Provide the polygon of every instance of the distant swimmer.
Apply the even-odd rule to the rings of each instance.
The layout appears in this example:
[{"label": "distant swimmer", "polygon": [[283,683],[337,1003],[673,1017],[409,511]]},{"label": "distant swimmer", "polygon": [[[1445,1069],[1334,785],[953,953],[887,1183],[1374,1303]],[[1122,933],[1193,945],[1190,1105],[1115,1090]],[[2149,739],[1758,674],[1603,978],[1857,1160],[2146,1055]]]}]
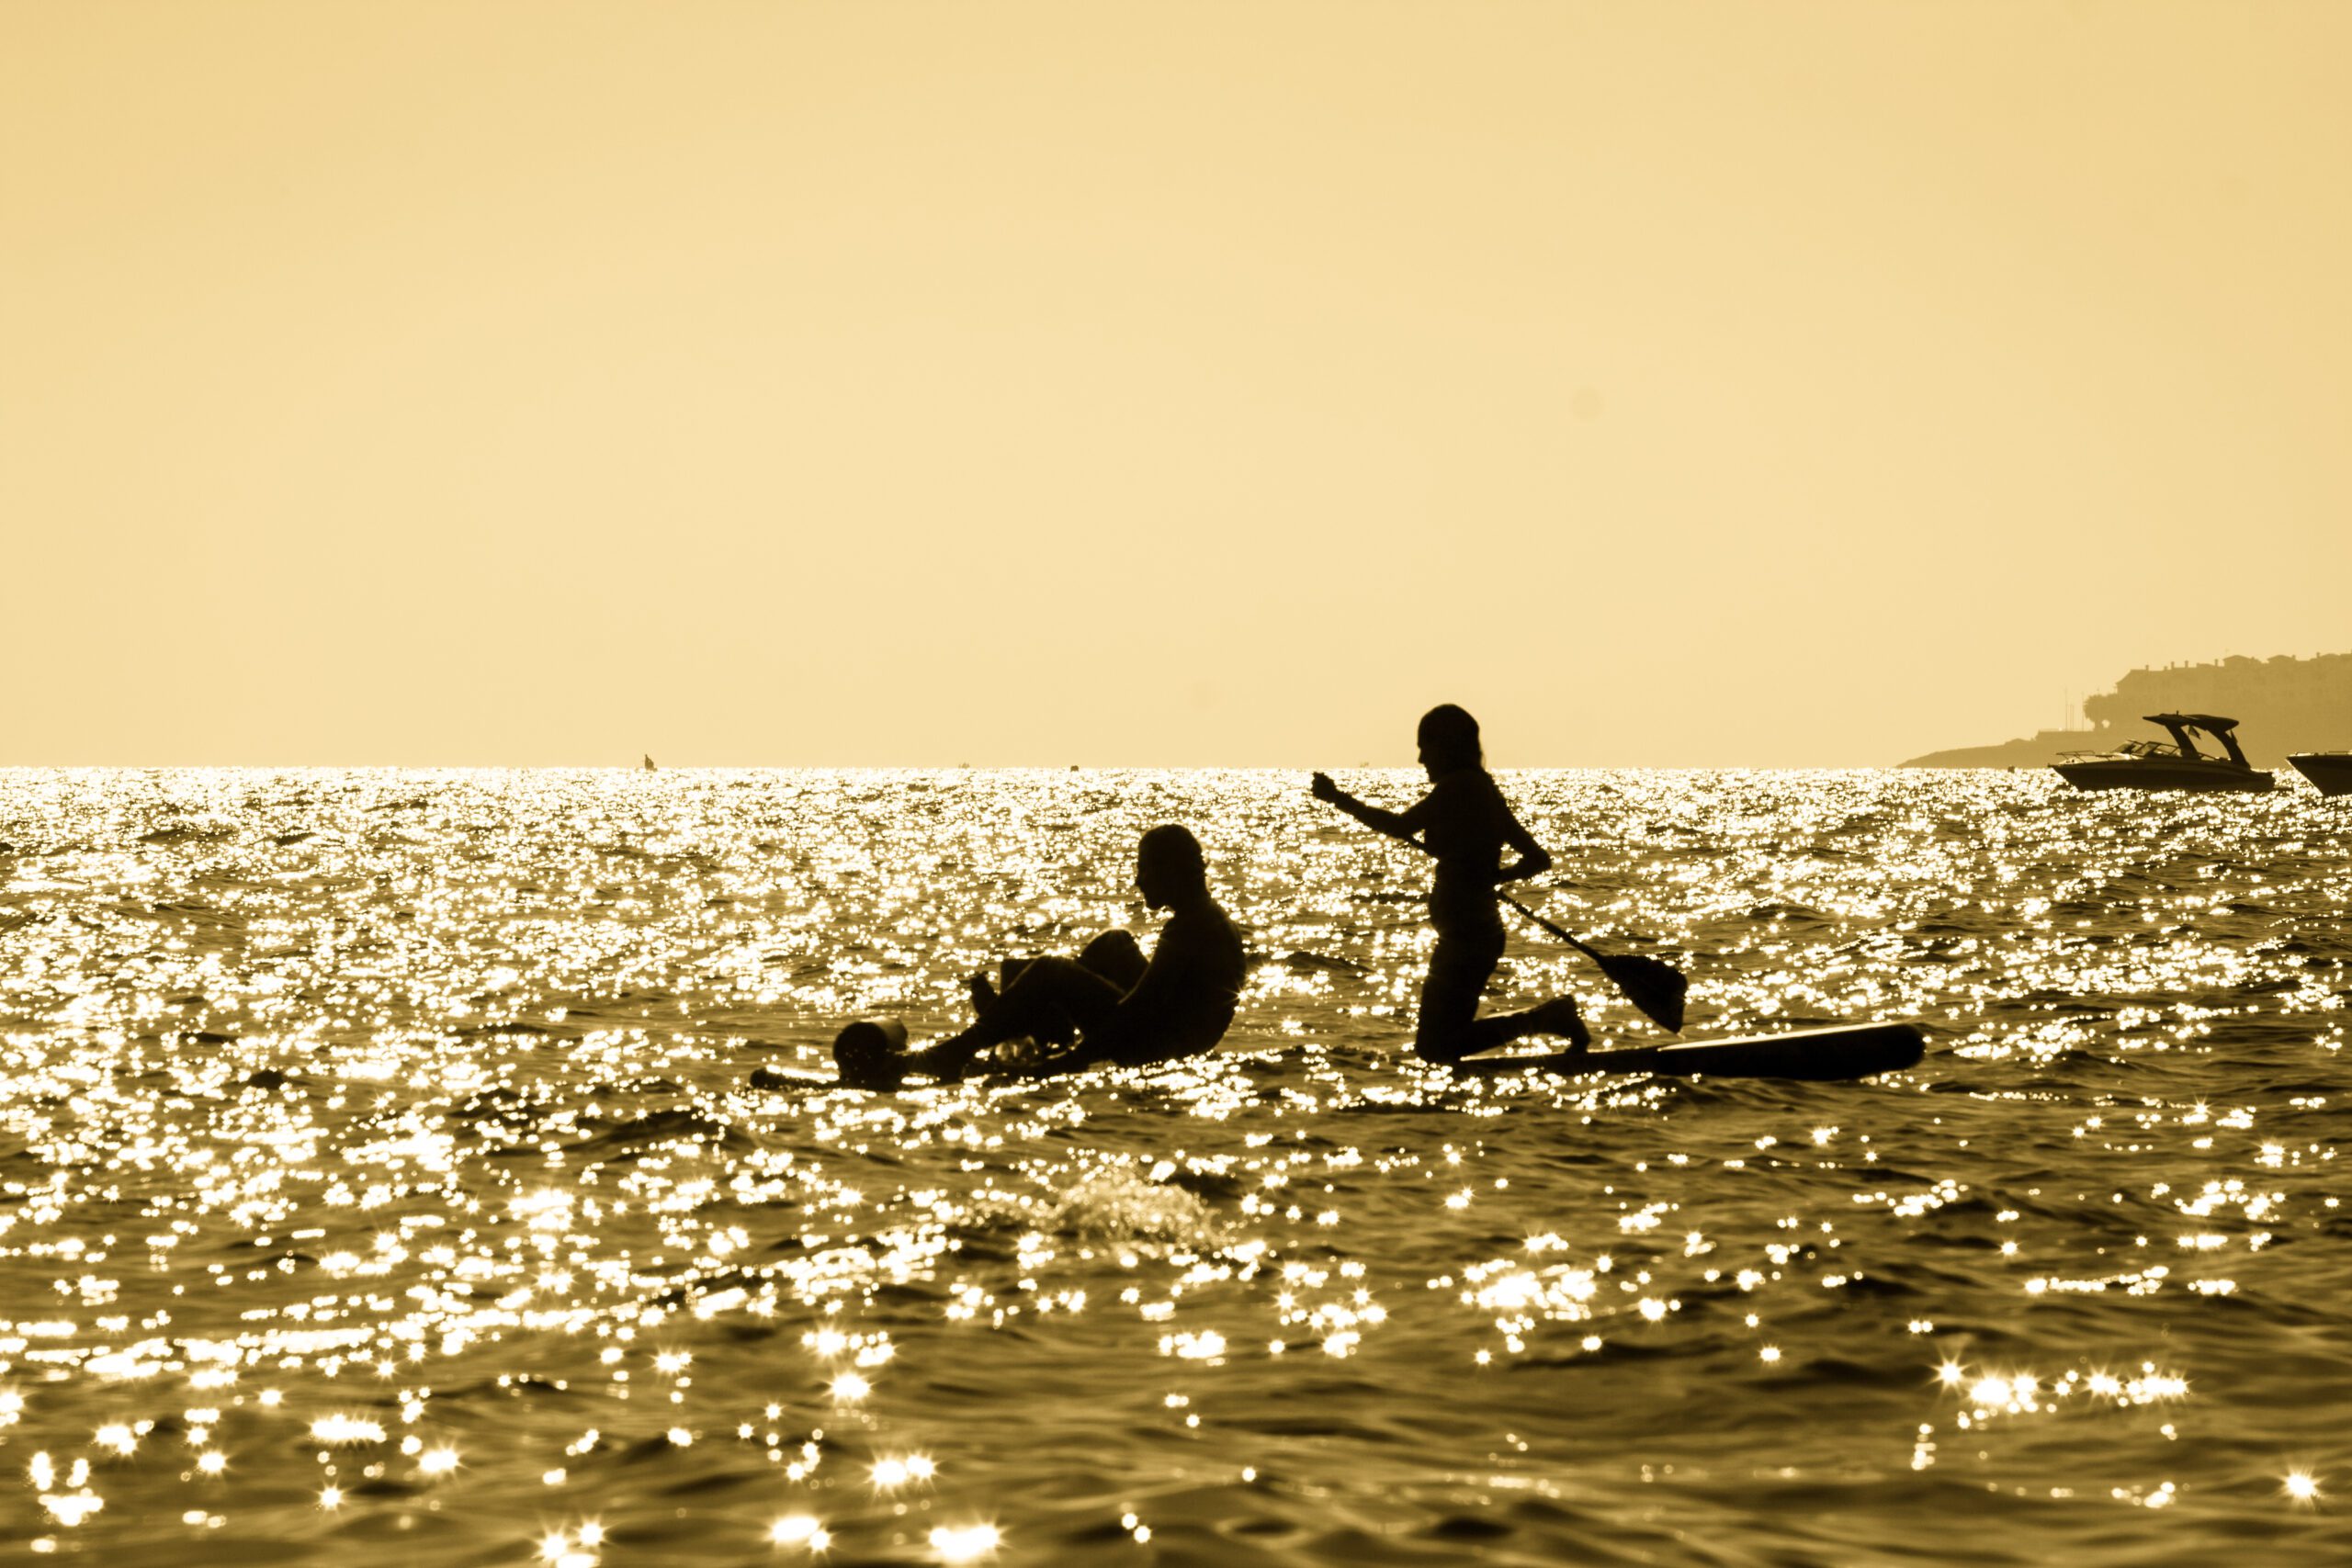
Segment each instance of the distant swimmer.
[{"label": "distant swimmer", "polygon": [[1234,1016],[1248,964],[1240,935],[1208,887],[1203,848],[1190,829],[1167,824],[1145,832],[1138,845],[1136,881],[1148,906],[1170,913],[1149,958],[1125,931],[1098,936],[1077,959],[1048,955],[1005,966],[1007,981],[1001,994],[981,976],[971,982],[977,1021],[963,1032],[921,1050],[905,1050],[903,1031],[875,1023],[853,1024],[835,1042],[835,1058],[843,1083],[865,1088],[896,1088],[908,1073],[949,1080],[966,1076],[984,1051],[1025,1037],[1046,1048],[1039,1060],[989,1063],[989,1066],[1043,1077],[1102,1065],[1146,1065],[1206,1051],[1221,1041]]},{"label": "distant swimmer", "polygon": [[[1313,794],[1370,827],[1428,850],[1438,862],[1428,905],[1438,939],[1420,996],[1414,1047],[1425,1058],[1446,1064],[1530,1034],[1549,1033],[1566,1038],[1572,1050],[1585,1049],[1589,1038],[1573,997],[1560,997],[1522,1012],[1478,1018],[1479,996],[1505,950],[1504,931],[1498,901],[1499,886],[1543,874],[1553,861],[1523,826],[1485,768],[1477,722],[1466,711],[1449,703],[1431,709],[1419,723],[1419,758],[1433,785],[1421,800],[1401,814],[1368,805],[1345,792],[1325,773],[1312,775]],[[1506,846],[1518,856],[1508,867],[1500,863]]]}]

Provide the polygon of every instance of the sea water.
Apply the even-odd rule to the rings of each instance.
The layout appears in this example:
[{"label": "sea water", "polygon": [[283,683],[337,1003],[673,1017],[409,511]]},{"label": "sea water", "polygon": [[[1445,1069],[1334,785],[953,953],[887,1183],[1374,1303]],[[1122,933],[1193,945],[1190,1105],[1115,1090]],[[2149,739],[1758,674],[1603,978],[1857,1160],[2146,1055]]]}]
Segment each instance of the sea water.
[{"label": "sea water", "polygon": [[[2352,1561],[2352,1213],[2346,1212],[2352,807],[2292,784],[2266,797],[2073,794],[2046,773],[1516,773],[1501,782],[1559,864],[1526,898],[1602,947],[1662,955],[1690,974],[1691,1038],[1880,1018],[1917,1020],[1930,1043],[1917,1069],[1860,1083],[1453,1077],[1408,1055],[1427,863],[1314,803],[1302,775],[1270,773],[14,772],[0,784],[0,1560],[119,1563],[1485,1562],[2114,1564]],[[922,1036],[960,1025],[970,970],[1151,920],[1131,888],[1134,841],[1159,821],[1192,824],[1256,961],[1238,1020],[1216,1055],[1160,1069],[875,1094],[831,1088],[827,1043],[848,1020],[896,1013]],[[1572,951],[1516,918],[1491,1007],[1574,991],[1605,1046],[1659,1037]],[[1419,776],[1365,772],[1350,787],[1401,807]]]}]

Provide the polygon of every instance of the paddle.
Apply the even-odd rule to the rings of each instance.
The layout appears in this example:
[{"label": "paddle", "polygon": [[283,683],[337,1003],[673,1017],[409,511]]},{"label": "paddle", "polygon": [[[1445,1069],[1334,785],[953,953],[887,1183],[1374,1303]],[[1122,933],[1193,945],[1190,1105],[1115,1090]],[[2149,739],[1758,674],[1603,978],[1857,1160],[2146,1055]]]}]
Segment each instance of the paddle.
[{"label": "paddle", "polygon": [[1679,1032],[1683,1023],[1687,976],[1662,961],[1640,954],[1605,954],[1498,889],[1498,897],[1534,923],[1594,961],[1600,969],[1640,1010],[1670,1032]]}]

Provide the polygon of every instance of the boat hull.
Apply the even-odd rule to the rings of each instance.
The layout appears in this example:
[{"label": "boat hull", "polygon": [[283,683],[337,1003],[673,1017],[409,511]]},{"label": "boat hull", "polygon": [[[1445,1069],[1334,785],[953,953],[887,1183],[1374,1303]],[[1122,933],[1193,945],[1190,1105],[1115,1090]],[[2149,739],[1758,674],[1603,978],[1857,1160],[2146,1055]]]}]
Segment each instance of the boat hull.
[{"label": "boat hull", "polygon": [[2161,759],[2118,758],[2054,764],[2054,770],[2075,788],[2086,790],[2194,791],[2204,792],[2266,793],[2275,788],[2275,776],[2267,771],[2238,768],[2228,763],[2197,763]]},{"label": "boat hull", "polygon": [[2335,796],[2352,795],[2352,752],[2291,754],[2288,761],[2324,795]]}]

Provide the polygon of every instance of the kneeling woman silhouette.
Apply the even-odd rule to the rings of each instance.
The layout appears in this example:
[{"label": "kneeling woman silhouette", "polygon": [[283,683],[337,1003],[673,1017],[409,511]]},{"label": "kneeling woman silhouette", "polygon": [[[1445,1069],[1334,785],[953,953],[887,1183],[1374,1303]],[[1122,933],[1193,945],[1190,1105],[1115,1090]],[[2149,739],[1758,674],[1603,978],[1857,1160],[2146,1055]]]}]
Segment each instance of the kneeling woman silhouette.
[{"label": "kneeling woman silhouette", "polygon": [[[1414,1049],[1426,1058],[1444,1064],[1535,1032],[1563,1036],[1572,1050],[1583,1050],[1590,1039],[1572,997],[1559,997],[1521,1012],[1479,1018],[1479,995],[1501,957],[1506,941],[1496,891],[1500,885],[1544,874],[1554,863],[1518,818],[1486,770],[1476,720],[1464,709],[1449,703],[1431,709],[1419,723],[1419,758],[1432,784],[1428,795],[1401,814],[1359,801],[1319,771],[1312,776],[1313,794],[1376,830],[1420,845],[1436,858],[1436,870],[1429,899],[1430,919],[1439,937],[1420,995]],[[1506,845],[1518,856],[1509,866],[1500,863]]]}]

